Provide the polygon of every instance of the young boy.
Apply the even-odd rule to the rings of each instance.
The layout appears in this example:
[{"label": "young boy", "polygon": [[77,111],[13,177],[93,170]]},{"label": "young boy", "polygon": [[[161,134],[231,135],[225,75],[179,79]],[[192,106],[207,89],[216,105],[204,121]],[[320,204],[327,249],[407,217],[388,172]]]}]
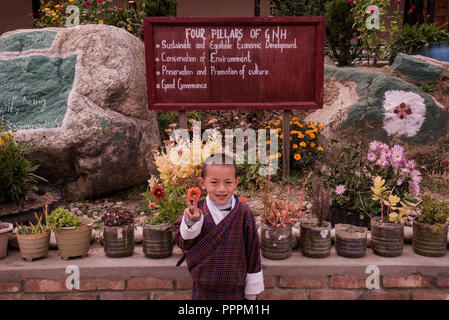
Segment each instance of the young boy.
[{"label": "young boy", "polygon": [[230,299],[234,300],[241,299],[255,300],[257,294],[264,290],[263,275],[261,268],[261,261],[258,235],[253,214],[248,205],[240,201],[234,193],[239,181],[236,166],[232,158],[224,154],[214,154],[207,158],[203,164],[201,176],[198,180],[201,188],[207,190],[207,199],[197,201],[195,197],[193,206],[186,197],[187,207],[181,217],[174,224],[176,244],[186,253],[177,264],[178,266],[186,259],[188,268],[193,280],[192,299]]}]

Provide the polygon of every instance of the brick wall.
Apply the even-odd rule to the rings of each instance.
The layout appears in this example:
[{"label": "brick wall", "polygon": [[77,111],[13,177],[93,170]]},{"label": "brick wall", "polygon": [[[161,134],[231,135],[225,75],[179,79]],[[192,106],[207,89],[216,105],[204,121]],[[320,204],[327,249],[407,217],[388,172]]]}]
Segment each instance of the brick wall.
[{"label": "brick wall", "polygon": [[[399,277],[381,277],[381,286],[379,290],[370,290],[365,288],[365,279],[349,275],[342,274],[329,276],[308,277],[270,276],[265,277],[265,291],[259,296],[259,300],[353,300],[357,299],[368,300],[415,300],[436,299],[449,300],[449,276],[431,277],[415,274]],[[23,299],[70,300],[95,300],[126,299],[141,300],[145,299],[158,300],[167,300],[190,299],[191,289],[191,282],[182,281],[151,277],[142,277],[123,280],[105,279],[81,279],[79,290],[67,290],[65,280],[60,281],[41,279],[28,279],[18,282],[0,282],[0,299],[6,299],[19,300]]]}]

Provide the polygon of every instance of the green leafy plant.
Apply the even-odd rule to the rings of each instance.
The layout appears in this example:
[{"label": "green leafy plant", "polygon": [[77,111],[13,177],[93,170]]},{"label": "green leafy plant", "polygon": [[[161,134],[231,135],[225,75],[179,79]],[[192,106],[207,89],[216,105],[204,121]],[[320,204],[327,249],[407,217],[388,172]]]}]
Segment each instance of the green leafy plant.
[{"label": "green leafy plant", "polygon": [[427,175],[433,174],[437,174],[441,175],[445,173],[445,172],[449,172],[449,160],[448,156],[449,148],[449,142],[440,145],[434,148],[429,152],[421,159],[419,161],[420,165],[424,168],[423,173]]},{"label": "green leafy plant", "polygon": [[184,195],[186,194],[186,186],[182,185],[174,188],[170,182],[164,187],[158,180],[153,180],[153,183],[148,186],[146,191],[143,195],[147,202],[150,209],[155,210],[159,209],[159,212],[154,216],[147,219],[145,223],[152,225],[158,225],[168,223],[172,224],[182,215],[185,205]]},{"label": "green leafy plant", "polygon": [[420,81],[419,80],[418,85],[424,92],[429,93],[433,92],[434,90],[434,82],[430,81]]},{"label": "green leafy plant", "polygon": [[141,0],[139,4],[145,16],[176,16],[176,8],[177,0]]},{"label": "green leafy plant", "polygon": [[449,217],[449,204],[445,201],[439,200],[432,197],[428,194],[422,195],[421,214],[415,219],[419,222],[440,227],[446,223]]},{"label": "green leafy plant", "polygon": [[359,53],[360,48],[358,41],[354,47],[351,42],[353,39],[358,37],[358,31],[354,24],[354,19],[351,13],[351,4],[346,0],[333,0],[326,4],[326,44],[329,46],[331,57],[337,61],[339,66],[344,66],[351,65],[353,61]]},{"label": "green leafy plant", "polygon": [[325,7],[328,0],[271,0],[271,14],[275,16],[324,16],[326,11],[325,12]]},{"label": "green leafy plant", "polygon": [[449,70],[446,70],[442,72],[441,77],[442,80],[449,80]]},{"label": "green leafy plant", "polygon": [[240,177],[239,188],[244,191],[250,191],[259,190],[262,184],[267,179],[259,174],[259,170],[262,166],[261,162],[257,161],[253,164],[248,163],[248,156],[246,152],[243,155],[243,163],[237,164],[238,176]]},{"label": "green leafy plant", "polygon": [[47,223],[53,230],[58,231],[65,227],[76,227],[81,225],[81,220],[76,215],[76,214],[70,212],[66,209],[62,208],[58,208],[54,210],[53,210],[47,219]]},{"label": "green leafy plant", "polygon": [[0,203],[16,202],[22,198],[27,199],[27,191],[36,191],[37,189],[33,184],[39,181],[47,182],[47,180],[39,176],[34,173],[40,165],[38,164],[34,165],[30,161],[26,159],[26,155],[31,149],[30,147],[22,143],[15,141],[14,133],[15,129],[10,129],[7,121],[2,116],[0,126]]},{"label": "green leafy plant", "polygon": [[20,224],[17,225],[18,231],[19,234],[26,235],[36,235],[44,233],[48,231],[49,229],[47,225],[47,223],[43,224],[42,221],[43,218],[47,219],[48,218],[47,214],[48,210],[48,204],[45,204],[44,210],[42,215],[39,217],[35,211],[34,214],[35,219],[36,217],[37,223],[33,225],[30,221],[28,226]]},{"label": "green leafy plant", "polygon": [[406,24],[399,30],[392,35],[390,51],[391,51],[390,62],[395,60],[397,53],[401,52],[411,54],[412,51],[422,47],[427,48],[434,42],[449,42],[449,33],[445,32],[442,27],[438,27],[433,24],[420,24],[412,26]]}]

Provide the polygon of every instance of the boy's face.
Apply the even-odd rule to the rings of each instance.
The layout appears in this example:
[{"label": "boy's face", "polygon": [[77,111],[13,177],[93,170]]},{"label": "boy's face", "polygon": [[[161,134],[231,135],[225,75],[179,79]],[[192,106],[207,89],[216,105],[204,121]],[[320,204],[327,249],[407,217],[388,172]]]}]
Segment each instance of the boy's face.
[{"label": "boy's face", "polygon": [[225,204],[230,198],[233,194],[235,189],[239,182],[239,177],[236,177],[236,173],[234,167],[230,165],[211,164],[207,166],[206,171],[205,178],[199,177],[199,183],[202,188],[207,190],[207,192],[211,200],[218,204]]}]

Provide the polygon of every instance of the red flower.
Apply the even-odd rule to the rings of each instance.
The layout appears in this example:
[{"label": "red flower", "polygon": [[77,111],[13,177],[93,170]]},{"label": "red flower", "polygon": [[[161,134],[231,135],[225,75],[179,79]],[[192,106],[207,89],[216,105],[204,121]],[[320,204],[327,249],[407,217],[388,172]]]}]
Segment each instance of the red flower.
[{"label": "red flower", "polygon": [[165,194],[164,189],[163,187],[155,186],[154,186],[152,190],[152,194],[157,200],[161,200],[165,198]]},{"label": "red flower", "polygon": [[188,196],[189,200],[194,200],[194,196],[196,196],[197,201],[201,196],[201,190],[199,188],[195,187],[192,188],[188,189]]},{"label": "red flower", "polygon": [[411,8],[412,7],[414,9],[416,9],[416,5],[412,4]]},{"label": "red flower", "polygon": [[115,11],[118,12],[122,11],[122,8],[116,8]]},{"label": "red flower", "polygon": [[27,15],[29,16],[27,17],[31,17],[29,18],[33,17],[33,13],[31,13]]},{"label": "red flower", "polygon": [[105,0],[97,0],[98,3],[101,3]]},{"label": "red flower", "polygon": [[150,202],[148,206],[150,209],[154,209],[155,208],[157,204],[154,202]]},{"label": "red flower", "polygon": [[87,1],[83,4],[87,7],[88,7],[92,5],[92,3],[88,1]]},{"label": "red flower", "polygon": [[246,198],[243,197],[239,199],[241,203],[242,202],[247,204],[248,203]]}]

